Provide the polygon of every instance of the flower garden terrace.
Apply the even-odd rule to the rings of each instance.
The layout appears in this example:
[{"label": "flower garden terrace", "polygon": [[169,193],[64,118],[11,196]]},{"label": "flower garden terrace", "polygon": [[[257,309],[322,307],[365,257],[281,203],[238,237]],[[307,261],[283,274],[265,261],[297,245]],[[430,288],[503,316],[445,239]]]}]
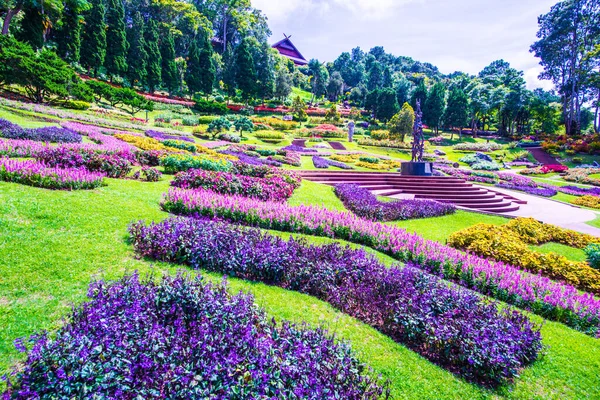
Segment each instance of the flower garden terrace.
[{"label": "flower garden terrace", "polygon": [[[478,223],[507,224],[504,218],[458,210],[447,202],[388,201],[392,187],[377,189],[361,184],[371,194],[350,188],[346,191],[297,177],[326,164],[329,169],[348,167],[365,174],[371,168],[387,168],[402,158],[388,157],[382,147],[352,145],[343,138],[333,137],[347,149],[338,151],[325,140],[307,139],[303,144],[314,151],[289,147],[295,134],[286,130],[277,143],[267,143],[250,131],[242,144],[191,132],[192,126],[181,131],[150,127],[69,126],[81,136],[81,143],[50,143],[34,141],[37,137],[2,139],[8,174],[30,158],[46,168],[76,168],[89,174],[103,174],[103,185],[90,188],[71,186],[69,193],[24,181],[0,182],[2,236],[8,239],[0,254],[8,286],[0,288],[0,307],[7,311],[2,330],[2,371],[9,372],[18,361],[26,367],[11,377],[11,396],[25,398],[39,384],[57,390],[71,390],[67,383],[54,386],[51,379],[72,376],[78,365],[68,363],[70,349],[88,339],[114,350],[124,331],[178,343],[167,350],[172,363],[183,362],[173,350],[185,342],[167,334],[171,321],[191,321],[190,306],[201,307],[217,321],[228,321],[228,326],[194,323],[179,331],[194,344],[201,328],[221,336],[259,325],[265,328],[259,335],[247,334],[235,341],[224,341],[202,363],[227,369],[217,358],[223,351],[257,362],[266,377],[273,370],[266,368],[269,351],[281,352],[300,366],[317,365],[316,357],[331,361],[348,378],[344,387],[326,368],[311,393],[304,383],[299,393],[327,398],[322,389],[350,398],[396,397],[425,398],[434,392],[438,398],[516,398],[551,397],[550,392],[560,392],[566,399],[595,394],[598,299],[553,269],[551,274],[538,276],[540,265],[519,265],[511,259],[510,265],[465,253],[442,244],[453,234]],[[161,367],[146,340],[140,340],[120,356]],[[174,213],[196,212],[219,217],[220,222],[169,218],[159,205]],[[17,343],[29,350],[24,354],[11,349],[13,340],[49,328],[50,334]],[[181,268],[199,273],[216,286],[194,283],[194,278],[172,278]],[[284,376],[281,382],[307,382],[309,368],[303,368]],[[98,367],[107,353],[93,353],[93,346],[86,354],[86,365]],[[154,389],[150,383],[158,378],[148,372],[135,388],[138,393]],[[289,353],[276,336],[316,352]],[[148,325],[148,330],[131,328],[133,322],[118,317],[128,309],[135,309],[135,323]],[[252,393],[270,393],[251,372]],[[108,315],[115,328],[94,326],[100,315]],[[254,299],[224,296],[227,290],[234,296],[241,289],[254,294]],[[142,218],[147,223],[134,225],[131,243],[126,238],[128,226]],[[410,300],[415,307],[396,307],[397,296]],[[552,234],[563,250],[575,244]],[[464,340],[441,340],[456,329]],[[154,273],[152,281],[124,272]],[[228,290],[218,286],[224,274],[229,276]],[[116,385],[127,371],[114,368]],[[40,376],[40,365],[47,365],[53,373]],[[134,293],[144,300],[134,304],[126,300]],[[196,377],[177,370],[183,382]],[[332,280],[334,272],[344,270],[344,279]],[[251,342],[270,345],[250,351]],[[254,311],[256,306],[264,308],[267,320]],[[62,370],[51,358],[60,353]],[[28,284],[26,293],[17,291],[24,280]],[[222,380],[233,391],[237,381]],[[155,283],[165,274],[168,285]],[[177,307],[148,307],[160,303]],[[25,129],[30,121],[18,120]],[[215,304],[228,304],[227,311]],[[114,357],[109,368],[118,366]],[[330,332],[317,331],[320,325]],[[234,318],[242,314],[252,319]]]}]

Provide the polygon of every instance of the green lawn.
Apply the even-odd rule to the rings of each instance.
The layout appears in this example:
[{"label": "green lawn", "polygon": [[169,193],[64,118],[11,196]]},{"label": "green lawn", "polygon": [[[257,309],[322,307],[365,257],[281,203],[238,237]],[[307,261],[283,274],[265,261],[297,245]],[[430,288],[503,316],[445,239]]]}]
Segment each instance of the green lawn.
[{"label": "green lawn", "polygon": [[587,259],[585,252],[581,249],[574,248],[558,243],[548,243],[538,246],[530,246],[531,249],[538,252],[546,254],[551,252],[560,254],[564,256],[568,259],[572,261],[578,261],[585,262]]},{"label": "green lawn", "polygon": [[[94,191],[63,192],[42,190],[14,184],[0,183],[0,278],[0,375],[23,356],[13,349],[12,340],[44,329],[55,330],[72,305],[84,301],[87,284],[95,278],[115,279],[136,269],[145,274],[152,271],[175,273],[175,266],[136,260],[126,240],[126,227],[132,220],[159,220],[168,216],[157,207],[162,194],[167,188],[167,182],[151,183],[109,180],[109,185]],[[231,279],[232,290],[252,291],[260,305],[273,317],[328,327],[342,339],[349,340],[361,359],[390,382],[394,398],[451,399],[504,398],[533,399],[598,398],[600,394],[597,379],[600,368],[600,342],[557,323],[546,323],[542,329],[545,344],[549,347],[546,355],[533,366],[524,371],[515,384],[492,392],[464,382],[367,326],[338,312],[326,304],[308,296],[273,287]],[[329,188],[306,181],[290,202],[319,204],[338,209],[342,207]],[[427,236],[441,238],[451,230],[441,228],[440,219],[429,221],[412,221],[411,226]],[[479,222],[482,216],[463,213],[457,221],[472,217],[471,222]],[[453,230],[469,223],[454,221]],[[217,274],[207,274],[212,279],[221,279]]]}]

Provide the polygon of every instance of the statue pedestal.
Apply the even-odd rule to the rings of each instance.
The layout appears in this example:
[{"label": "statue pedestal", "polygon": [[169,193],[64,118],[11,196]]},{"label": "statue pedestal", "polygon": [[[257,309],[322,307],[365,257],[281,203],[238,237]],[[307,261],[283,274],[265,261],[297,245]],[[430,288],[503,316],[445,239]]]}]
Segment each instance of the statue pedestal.
[{"label": "statue pedestal", "polygon": [[403,162],[401,165],[401,175],[406,176],[432,176],[433,168],[433,162]]}]

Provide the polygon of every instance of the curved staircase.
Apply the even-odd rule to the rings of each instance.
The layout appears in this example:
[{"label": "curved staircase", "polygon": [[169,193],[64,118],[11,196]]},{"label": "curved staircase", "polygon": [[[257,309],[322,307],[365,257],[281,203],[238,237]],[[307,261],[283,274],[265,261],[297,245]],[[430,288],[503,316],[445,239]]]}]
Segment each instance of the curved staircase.
[{"label": "curved staircase", "polygon": [[379,196],[385,196],[395,198],[402,198],[413,197],[417,199],[430,199],[446,203],[451,203],[463,208],[492,213],[505,213],[519,210],[519,204],[526,204],[526,202],[515,198],[509,195],[485,188],[476,186],[462,179],[451,177],[425,177],[403,176],[398,173],[393,173],[326,171],[305,171],[300,173],[303,178],[322,184],[333,185],[340,183],[355,183]]}]

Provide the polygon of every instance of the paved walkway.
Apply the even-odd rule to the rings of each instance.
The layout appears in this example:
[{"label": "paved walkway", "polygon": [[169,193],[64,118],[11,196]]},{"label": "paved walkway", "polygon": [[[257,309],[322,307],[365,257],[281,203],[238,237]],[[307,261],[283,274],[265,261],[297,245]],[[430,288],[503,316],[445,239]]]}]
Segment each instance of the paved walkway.
[{"label": "paved walkway", "polygon": [[599,214],[593,211],[576,207],[571,205],[519,192],[494,187],[493,190],[511,195],[513,197],[527,201],[526,205],[520,205],[520,209],[517,211],[506,213],[504,215],[523,217],[531,217],[543,222],[553,224],[565,228],[600,237],[600,230],[585,223],[597,218]]}]

